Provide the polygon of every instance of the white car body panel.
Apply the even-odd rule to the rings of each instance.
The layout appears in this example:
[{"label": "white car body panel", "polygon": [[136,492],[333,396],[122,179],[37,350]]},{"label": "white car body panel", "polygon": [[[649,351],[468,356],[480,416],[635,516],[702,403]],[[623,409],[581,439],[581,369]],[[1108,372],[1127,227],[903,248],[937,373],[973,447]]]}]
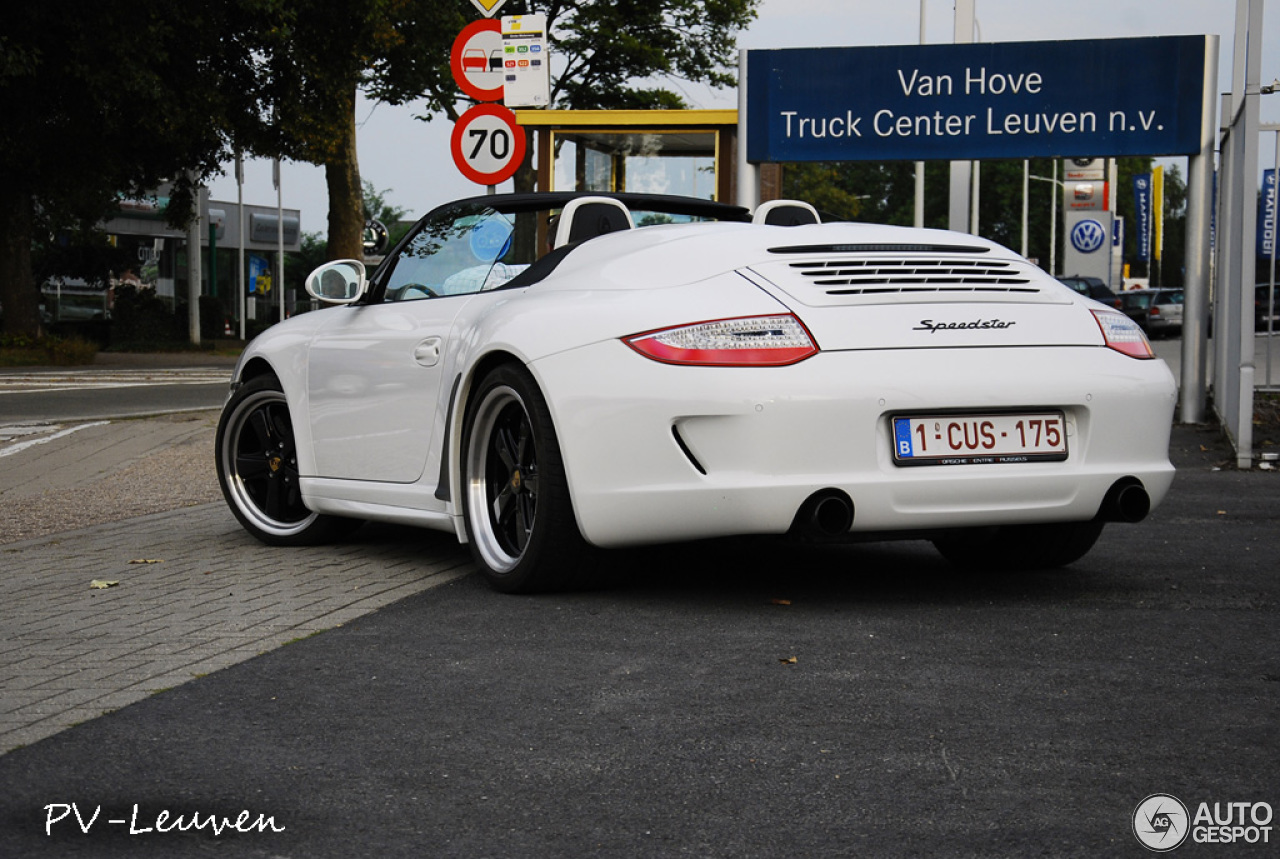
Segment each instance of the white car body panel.
[{"label": "white car body panel", "polygon": [[[460,522],[460,440],[468,395],[478,369],[491,355],[506,354],[530,371],[552,410],[579,528],[588,542],[605,547],[742,534],[786,533],[805,499],[823,489],[840,489],[854,502],[853,532],[888,533],[983,525],[1091,520],[1117,478],[1136,477],[1157,504],[1173,480],[1166,451],[1177,390],[1172,375],[1160,360],[1136,360],[1107,347],[1090,303],[1007,250],[984,240],[942,232],[851,224],[783,227],[725,223],[642,228],[589,240],[569,254],[551,276],[533,286],[383,305],[340,307],[309,313],[272,328],[246,349],[234,378],[269,367],[281,381],[294,420],[303,499],[312,511],[414,524],[465,534]],[[797,276],[793,264],[824,254],[771,254],[775,246],[951,243],[982,247],[981,259],[1002,260],[1033,285],[1024,292],[829,296]],[[1069,452],[1066,461],[906,468],[893,463],[892,415],[1060,409],[1066,416]],[[620,338],[668,326],[793,311],[822,350],[812,358],[784,367],[698,367],[663,364],[639,355]]]},{"label": "white car body panel", "polygon": [[[1102,347],[1034,350],[1012,366],[1001,349],[913,350],[825,353],[789,368],[693,368],[637,363],[624,345],[608,343],[538,361],[532,366],[554,406],[580,526],[588,540],[607,547],[642,541],[787,531],[801,503],[818,489],[845,490],[855,504],[854,531],[896,531],[986,524],[1084,520],[1093,518],[1119,470],[1140,479],[1158,504],[1174,474],[1166,455],[1175,391],[1172,375],[1161,362],[1131,360]],[[1061,408],[1066,412],[1070,455],[1066,462],[904,468],[893,464],[888,415],[959,409],[971,414],[1013,405],[1021,409]],[[629,404],[621,406],[591,381],[603,374],[628,393]],[[936,372],[939,362],[976,383],[970,388]],[[706,474],[699,474],[672,435],[673,426]],[[1081,367],[1081,374],[1065,380],[1056,370],[1066,360]],[[982,382],[1000,372],[999,391]],[[839,399],[831,396],[833,384],[845,391]]]}]

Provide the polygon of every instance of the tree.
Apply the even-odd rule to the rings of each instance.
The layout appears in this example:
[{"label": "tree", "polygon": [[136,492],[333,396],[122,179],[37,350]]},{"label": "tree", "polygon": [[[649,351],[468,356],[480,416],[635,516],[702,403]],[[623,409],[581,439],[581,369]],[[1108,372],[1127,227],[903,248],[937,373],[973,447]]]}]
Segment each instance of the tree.
[{"label": "tree", "polygon": [[87,228],[112,213],[120,194],[142,195],[167,180],[174,181],[169,210],[171,222],[181,226],[191,215],[194,188],[228,156],[227,141],[234,130],[257,122],[255,62],[244,46],[253,25],[253,0],[211,4],[177,4],[160,0],[135,0],[129,3],[20,4],[7,10],[4,35],[0,35],[0,150],[0,296],[6,332],[38,337],[41,330],[31,248],[56,230]]},{"label": "tree", "polygon": [[413,221],[406,222],[404,219],[408,212],[405,208],[393,205],[385,198],[391,189],[377,190],[369,180],[362,180],[364,214],[366,221],[379,221],[387,231],[387,248],[393,247],[412,227]]},{"label": "tree", "polygon": [[405,208],[392,205],[386,198],[391,189],[377,190],[373,183],[367,180],[362,180],[363,198],[363,212],[366,220],[376,220],[388,226],[404,218],[407,213]]},{"label": "tree", "polygon": [[[357,91],[391,106],[425,99],[424,121],[439,113],[456,121],[462,100],[448,64],[454,38],[475,12],[466,0],[288,0],[278,6],[277,19],[259,46],[274,81],[273,111],[279,125],[279,137],[255,154],[284,156],[324,165],[329,195],[329,253],[335,257],[359,255],[363,220],[356,140],[355,109]],[[581,109],[683,107],[685,100],[659,82],[670,77],[722,86],[733,84],[735,33],[753,19],[759,0],[515,0],[502,8],[503,14],[546,13],[550,46],[560,71],[552,85],[555,106]]]},{"label": "tree", "polygon": [[328,250],[335,257],[360,258],[364,218],[356,143],[356,95],[361,88],[374,98],[393,105],[408,102],[425,89],[438,89],[451,74],[448,65],[450,45],[465,21],[459,0],[284,0],[273,5],[273,19],[255,44],[269,73],[275,138],[256,142],[251,151],[259,155],[286,157],[324,166],[329,199]]}]

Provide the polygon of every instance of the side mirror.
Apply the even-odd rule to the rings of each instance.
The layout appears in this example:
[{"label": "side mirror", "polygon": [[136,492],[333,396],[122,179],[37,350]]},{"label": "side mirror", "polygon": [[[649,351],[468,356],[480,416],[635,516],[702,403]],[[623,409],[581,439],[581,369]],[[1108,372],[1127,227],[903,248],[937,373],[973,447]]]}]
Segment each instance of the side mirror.
[{"label": "side mirror", "polygon": [[368,287],[365,266],[361,261],[347,259],[329,262],[315,269],[306,279],[305,287],[308,294],[320,301],[331,304],[350,304],[360,299]]}]

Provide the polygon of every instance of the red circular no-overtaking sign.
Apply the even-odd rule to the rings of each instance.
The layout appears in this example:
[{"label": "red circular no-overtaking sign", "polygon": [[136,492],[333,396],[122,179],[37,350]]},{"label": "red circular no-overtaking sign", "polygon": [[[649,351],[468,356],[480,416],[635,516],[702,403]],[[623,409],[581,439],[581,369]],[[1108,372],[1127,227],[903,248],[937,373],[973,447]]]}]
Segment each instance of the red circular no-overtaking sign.
[{"label": "red circular no-overtaking sign", "polygon": [[455,40],[451,52],[450,65],[455,80],[464,93],[477,101],[486,102],[500,101],[504,96],[504,73],[501,22],[495,19],[482,19],[466,25]]}]

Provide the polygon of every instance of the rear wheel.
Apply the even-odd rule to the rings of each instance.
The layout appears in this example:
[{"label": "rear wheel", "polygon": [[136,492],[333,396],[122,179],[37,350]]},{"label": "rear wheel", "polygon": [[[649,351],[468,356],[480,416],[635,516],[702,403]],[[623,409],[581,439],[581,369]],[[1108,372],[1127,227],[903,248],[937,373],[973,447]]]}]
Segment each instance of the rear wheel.
[{"label": "rear wheel", "polygon": [[1083,522],[1017,525],[965,530],[933,541],[939,552],[952,563],[965,569],[1003,571],[1049,569],[1068,565],[1084,556],[1093,546],[1102,532],[1104,523],[1096,520]]},{"label": "rear wheel", "polygon": [[293,427],[288,405],[278,379],[271,375],[261,375],[243,384],[232,396],[223,410],[216,433],[216,468],[221,489],[233,513],[247,531],[263,542],[272,545],[309,545],[340,537],[360,526],[360,521],[317,514],[307,509],[302,500]]},{"label": "rear wheel", "polygon": [[510,594],[564,589],[581,583],[590,552],[577,527],[556,434],[544,399],[531,375],[516,365],[501,365],[478,383],[468,406],[463,435],[464,516],[471,552],[493,588]]}]

